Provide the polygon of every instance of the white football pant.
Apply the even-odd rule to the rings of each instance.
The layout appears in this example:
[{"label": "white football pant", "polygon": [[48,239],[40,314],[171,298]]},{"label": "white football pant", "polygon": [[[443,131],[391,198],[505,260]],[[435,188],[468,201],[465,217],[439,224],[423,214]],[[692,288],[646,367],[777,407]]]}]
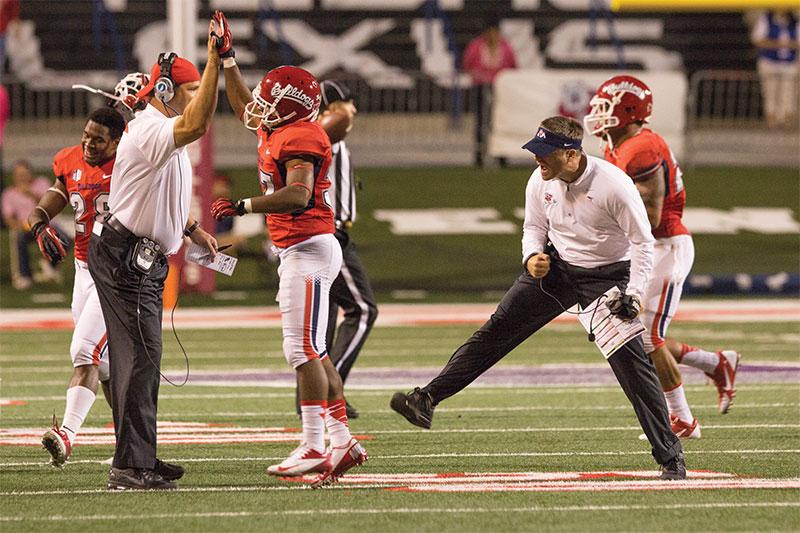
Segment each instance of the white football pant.
[{"label": "white football pant", "polygon": [[106,327],[95,286],[94,281],[90,274],[86,263],[75,259],[75,277],[71,309],[75,326],[70,349],[73,366],[93,365],[98,367],[101,382],[109,379],[109,364]]}]

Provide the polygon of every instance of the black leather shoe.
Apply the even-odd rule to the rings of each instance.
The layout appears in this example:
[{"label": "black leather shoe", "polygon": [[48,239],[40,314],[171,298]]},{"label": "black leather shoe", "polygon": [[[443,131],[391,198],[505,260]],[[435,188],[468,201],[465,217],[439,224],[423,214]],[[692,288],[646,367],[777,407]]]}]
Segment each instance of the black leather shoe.
[{"label": "black leather shoe", "polygon": [[666,462],[665,464],[661,465],[660,471],[661,471],[660,479],[665,480],[684,480],[687,476],[685,465],[684,456],[682,452],[679,452],[676,456]]},{"label": "black leather shoe", "polygon": [[426,429],[430,429],[432,422],[432,418],[435,405],[432,398],[429,393],[424,392],[418,387],[407,394],[400,392],[395,393],[390,402],[390,407],[397,412],[405,417],[411,423],[419,427]]},{"label": "black leather shoe", "polygon": [[124,469],[112,467],[109,473],[107,488],[110,490],[172,490],[177,489],[177,485],[173,482],[166,479],[152,469],[148,469],[128,468]]},{"label": "black leather shoe", "polygon": [[357,419],[359,416],[359,412],[353,406],[348,403],[350,402],[346,402],[346,414],[348,419]]},{"label": "black leather shoe", "polygon": [[185,471],[181,465],[166,463],[156,458],[156,464],[154,468],[154,471],[159,474],[165,479],[169,481],[174,481],[179,479],[183,476]]}]

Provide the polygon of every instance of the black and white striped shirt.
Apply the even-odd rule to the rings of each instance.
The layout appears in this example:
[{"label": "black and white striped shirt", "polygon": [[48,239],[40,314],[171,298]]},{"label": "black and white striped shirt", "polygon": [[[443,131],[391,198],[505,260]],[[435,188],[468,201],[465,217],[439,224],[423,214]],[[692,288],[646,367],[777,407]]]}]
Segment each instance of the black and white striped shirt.
[{"label": "black and white striped shirt", "polygon": [[348,229],[356,219],[356,180],[354,176],[350,153],[344,141],[340,141],[332,145],[333,158],[327,174],[328,179],[331,183],[329,194],[333,204],[336,229]]}]

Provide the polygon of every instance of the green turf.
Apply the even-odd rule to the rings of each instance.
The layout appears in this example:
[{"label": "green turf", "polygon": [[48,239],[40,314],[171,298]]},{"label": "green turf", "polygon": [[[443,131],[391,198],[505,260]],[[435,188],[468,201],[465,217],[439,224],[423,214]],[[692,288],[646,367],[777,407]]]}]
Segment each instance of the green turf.
[{"label": "green turf", "polygon": [[[159,448],[162,459],[181,461],[188,469],[179,492],[168,494],[76,493],[103,488],[108,467],[79,461],[106,459],[113,451],[107,446],[77,446],[71,464],[61,471],[45,465],[45,452],[35,447],[0,447],[0,527],[4,531],[76,531],[107,527],[116,531],[240,531],[246,529],[285,531],[531,531],[644,531],[659,530],[728,531],[793,531],[800,522],[800,494],[795,490],[711,490],[654,492],[413,494],[372,488],[329,489],[321,492],[278,489],[297,486],[264,476],[265,467],[291,450],[291,444],[236,444],[228,445],[164,445]],[[391,473],[639,470],[655,468],[645,443],[639,441],[636,420],[619,387],[533,387],[469,389],[438,406],[432,432],[415,429],[387,408],[391,390],[350,390],[348,397],[363,415],[351,423],[354,433],[373,435],[366,443],[371,459],[358,473]],[[766,478],[800,477],[800,389],[797,383],[741,384],[731,414],[718,415],[714,387],[698,385],[687,386],[688,397],[703,427],[703,439],[685,443],[688,467]],[[67,331],[3,333],[1,350],[3,398],[30,398],[28,405],[2,408],[0,428],[45,427],[53,411],[60,416],[64,401],[37,397],[61,398],[69,373]],[[243,426],[297,426],[291,388],[189,386],[179,389],[162,385],[159,412],[160,420],[222,423]],[[194,370],[287,369],[280,353],[280,329],[256,330],[188,330],[180,332]],[[800,362],[798,324],[675,323],[671,335],[712,349],[725,345],[744,352],[744,363]],[[439,368],[473,328],[453,327],[381,328],[375,330],[356,367]],[[539,333],[499,364],[508,365],[602,362],[575,325],[557,325]],[[97,428],[110,422],[110,409],[98,400],[85,426]],[[165,332],[166,368],[179,371],[183,365],[170,334]],[[60,491],[58,495],[9,495],[9,491]],[[221,492],[188,492],[192,488],[216,488]],[[250,487],[239,493],[225,487]]]},{"label": "green turf", "polygon": [[[359,193],[359,217],[352,234],[379,298],[384,301],[392,298],[393,291],[413,289],[434,293],[428,300],[438,300],[441,293],[448,300],[495,300],[497,295],[482,293],[501,291],[507,288],[521,270],[521,221],[514,216],[514,211],[524,205],[524,189],[530,170],[523,168],[484,170],[469,168],[365,168],[357,172],[365,187]],[[687,206],[726,209],[733,207],[789,207],[800,218],[800,180],[794,169],[700,167],[686,172],[685,179],[688,195]],[[800,236],[788,234],[768,235],[750,232],[741,232],[735,235],[695,235],[696,257],[693,272],[697,274],[800,272]],[[372,214],[375,209],[432,208],[438,207],[490,207],[498,210],[504,220],[515,221],[520,232],[506,235],[397,236],[391,234],[388,223],[375,220]],[[261,238],[251,238],[233,277],[217,276],[217,286],[221,291],[240,291],[244,299],[240,304],[267,304],[272,302],[277,285],[276,266],[266,262],[261,254]],[[35,307],[60,305],[51,301],[34,301],[33,294],[60,293],[64,305],[68,304],[71,292],[72,264],[62,266],[65,277],[62,284],[41,285],[22,294],[9,287],[8,254],[0,254],[0,299],[3,307]],[[251,169],[230,170],[236,196],[250,196],[260,193]],[[182,305],[217,305],[221,303],[204,296],[188,295],[182,298]],[[0,250],[7,251],[7,232],[0,232]]]}]

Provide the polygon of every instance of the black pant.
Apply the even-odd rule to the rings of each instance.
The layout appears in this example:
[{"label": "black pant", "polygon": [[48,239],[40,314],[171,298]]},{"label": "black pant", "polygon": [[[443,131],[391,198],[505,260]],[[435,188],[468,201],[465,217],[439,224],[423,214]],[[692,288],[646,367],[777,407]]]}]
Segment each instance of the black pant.
[{"label": "black pant", "polygon": [[[562,307],[540,289],[539,281],[525,271],[506,293],[491,318],[457,350],[442,371],[423,390],[430,393],[433,399],[437,403],[459,392],[534,333],[562,313]],[[671,430],[666,403],[652,363],[645,351],[640,336],[627,343],[608,359],[610,365],[622,388],[632,405],[639,421],[652,446],[652,455],[662,465],[681,451],[681,443]],[[544,289],[557,298],[566,309],[578,303],[585,307],[614,285],[623,290],[627,284],[630,265],[628,261],[591,269],[575,267],[556,258],[551,261],[551,270],[542,282]]]},{"label": "black pant", "polygon": [[[330,306],[327,336],[327,346],[332,361],[344,382],[347,378],[352,367],[377,318],[378,310],[373,291],[367,274],[354,245],[347,232],[343,230],[337,230],[335,235],[342,248],[343,260],[341,271],[330,288]],[[336,324],[339,308],[344,309],[344,319],[337,329]]]},{"label": "black pant", "polygon": [[[108,333],[111,396],[117,446],[112,466],[119,468],[154,468],[156,459],[156,418],[162,348],[162,295],[168,268],[166,258],[159,254],[150,273],[145,277],[131,266],[130,260],[136,237],[121,235],[109,227],[104,227],[101,236],[92,235],[89,246],[89,270],[95,282]],[[140,316],[137,322],[137,299]]]}]

